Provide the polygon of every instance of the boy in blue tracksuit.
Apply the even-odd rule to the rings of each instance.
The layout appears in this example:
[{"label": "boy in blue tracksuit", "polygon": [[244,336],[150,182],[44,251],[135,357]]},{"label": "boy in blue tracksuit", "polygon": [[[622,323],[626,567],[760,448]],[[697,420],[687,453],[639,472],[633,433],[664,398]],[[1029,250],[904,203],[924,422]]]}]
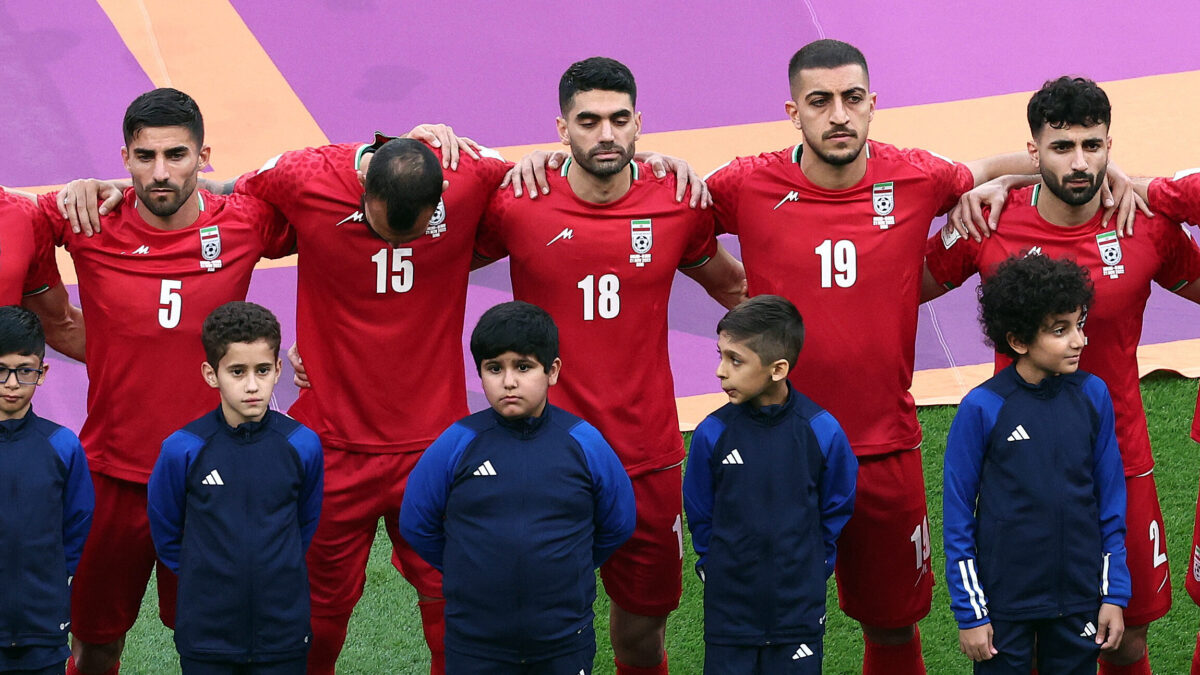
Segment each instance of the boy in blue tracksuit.
[{"label": "boy in blue tracksuit", "polygon": [[280,325],[269,310],[249,302],[230,302],[215,309],[203,323],[202,338],[206,354],[201,375],[220,392],[220,406],[166,438],[148,484],[148,513],[157,556],[179,577],[175,639],[183,675],[303,675],[310,638],[309,592],[305,556],[318,522],[322,495],[323,457],[317,434],[292,419],[267,408],[280,373]]},{"label": "boy in blue tracksuit", "polygon": [[42,326],[34,313],[17,306],[0,306],[0,493],[3,497],[0,522],[0,673],[47,675],[64,673],[70,624],[70,585],[90,527],[94,505],[92,482],[81,443],[72,431],[34,414],[30,405],[37,386],[42,384],[49,366],[44,362],[45,342]]},{"label": "boy in blue tracksuit", "polygon": [[717,327],[720,362],[716,374],[730,402],[706,418],[694,431],[683,486],[684,503],[704,589],[705,674],[820,674],[825,616],[826,581],[834,569],[837,537],[852,514],[858,465],[839,423],[826,411],[792,387],[787,379],[803,344],[804,328],[801,316],[792,303],[778,296],[758,295],[727,312]]},{"label": "boy in blue tracksuit", "polygon": [[1099,378],[1078,370],[1079,356],[1086,342],[1082,330],[1093,291],[1086,271],[1073,262],[1036,254],[1007,259],[980,287],[980,318],[988,343],[1015,362],[972,391],[962,400],[948,435],[944,471],[944,539],[951,604],[960,628],[960,649],[975,662],[974,673],[1028,674],[1032,668],[1057,675],[1095,674],[1100,650],[1116,650],[1124,629],[1122,613],[1132,591],[1125,559],[1125,480],[1114,431],[1114,414],[1107,387]]},{"label": "boy in blue tracksuit", "polygon": [[556,382],[560,368],[557,327],[546,311],[525,302],[508,302],[485,311],[469,340],[490,409],[469,416],[452,425],[427,449],[410,476],[400,515],[400,532],[417,553],[442,572],[446,604],[446,674],[514,674],[591,673],[595,651],[592,606],[596,595],[594,570],[634,532],[635,506],[631,483],[612,449],[594,427],[569,412],[547,403],[548,388]]}]

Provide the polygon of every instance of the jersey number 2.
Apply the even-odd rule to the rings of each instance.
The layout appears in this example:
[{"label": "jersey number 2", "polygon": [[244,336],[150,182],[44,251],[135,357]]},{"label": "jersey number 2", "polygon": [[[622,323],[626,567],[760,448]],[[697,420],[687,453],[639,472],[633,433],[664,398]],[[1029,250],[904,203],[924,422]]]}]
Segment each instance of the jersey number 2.
[{"label": "jersey number 2", "polygon": [[158,321],[161,327],[168,329],[172,329],[178,326],[181,317],[182,299],[180,292],[182,287],[182,282],[178,280],[162,279],[160,290],[160,307],[158,311]]},{"label": "jersey number 2", "polygon": [[857,275],[856,250],[853,242],[846,240],[825,240],[814,249],[821,260],[821,288],[830,288],[836,283],[837,287],[847,288],[855,284]]},{"label": "jersey number 2", "polygon": [[[390,284],[391,291],[402,293],[412,290],[414,270],[413,262],[406,257],[412,255],[412,248],[401,248],[391,249],[383,248],[372,256],[371,260],[376,263],[376,292],[380,294],[387,293]],[[388,260],[390,252],[391,253],[390,276]]]}]

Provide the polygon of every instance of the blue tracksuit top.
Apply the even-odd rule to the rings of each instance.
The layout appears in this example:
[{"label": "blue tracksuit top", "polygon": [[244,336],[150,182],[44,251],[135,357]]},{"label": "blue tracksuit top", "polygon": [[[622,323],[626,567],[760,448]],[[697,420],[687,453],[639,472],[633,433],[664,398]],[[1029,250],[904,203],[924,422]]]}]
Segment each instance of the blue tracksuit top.
[{"label": "blue tracksuit top", "polygon": [[683,487],[684,502],[693,544],[699,558],[696,569],[704,582],[705,640],[715,645],[752,646],[811,640],[824,635],[826,582],[835,565],[836,541],[853,510],[858,465],[845,435],[834,417],[788,384],[788,397],[783,404],[763,407],[729,403],[707,417],[693,433]]},{"label": "blue tracksuit top", "polygon": [[429,446],[410,475],[400,514],[400,533],[419,555],[443,573],[443,590],[446,601],[446,647],[465,654],[514,663],[539,661],[575,651],[594,639],[592,628],[596,568],[632,534],[635,526],[635,504],[630,480],[610,446],[593,426],[566,411],[548,404],[540,417],[509,421],[490,408],[457,421]]},{"label": "blue tracksuit top", "polygon": [[1125,548],[1125,479],[1114,431],[1114,414],[1107,386],[1098,378],[1083,371],[1047,378],[1037,385],[1027,384],[1011,365],[968,393],[960,404],[948,436],[944,464],[944,542],[951,606],[961,629],[987,624],[991,616],[1007,621],[1026,621],[1094,610],[1103,602],[1126,607],[1131,591]]},{"label": "blue tracksuit top", "polygon": [[[94,506],[94,492],[84,450],[73,431],[38,416],[30,409],[22,419],[0,420],[0,532],[0,647],[50,647],[65,650],[70,626],[70,581],[75,572],[91,523]],[[0,657],[0,668],[33,666],[7,663]]]},{"label": "blue tracksuit top", "polygon": [[269,410],[262,421],[229,426],[220,407],[166,438],[148,484],[148,512],[152,537],[160,560],[179,576],[175,641],[179,654],[202,661],[265,662],[303,657],[307,651],[310,634],[309,592],[305,555],[319,520],[323,482],[323,454],[316,433],[283,414]]}]

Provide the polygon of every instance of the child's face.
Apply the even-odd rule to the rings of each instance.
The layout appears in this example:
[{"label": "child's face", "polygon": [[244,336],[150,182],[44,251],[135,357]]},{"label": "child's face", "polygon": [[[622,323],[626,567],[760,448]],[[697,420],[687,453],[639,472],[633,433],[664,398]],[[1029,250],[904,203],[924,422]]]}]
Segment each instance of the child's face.
[{"label": "child's face", "polygon": [[281,363],[276,352],[264,338],[251,343],[239,342],[231,344],[215,370],[206,361],[202,366],[203,374],[209,385],[220,390],[222,409],[228,424],[235,426],[248,421],[260,421],[268,410],[269,402],[281,371]]},{"label": "child's face", "polygon": [[549,386],[556,383],[562,360],[556,358],[548,371],[533,355],[524,355],[508,351],[494,358],[484,359],[480,365],[480,374],[485,395],[492,408],[507,419],[517,419],[534,416],[540,416],[546,405]]},{"label": "child's face", "polygon": [[732,403],[739,404],[748,402],[757,405],[766,405],[783,402],[779,398],[780,393],[786,394],[787,360],[781,360],[768,364],[763,363],[761,357],[743,342],[734,340],[728,332],[721,332],[718,337],[718,347],[720,358],[716,373],[722,388]]},{"label": "child's face", "polygon": [[1026,345],[1010,337],[1010,346],[1018,353],[1017,370],[1027,382],[1034,384],[1042,381],[1045,377],[1072,373],[1078,370],[1080,354],[1086,343],[1083,329],[1084,321],[1081,308],[1072,312],[1052,315],[1045,320],[1031,343]]},{"label": "child's face", "polygon": [[43,363],[41,358],[35,355],[25,355],[12,353],[0,356],[0,367],[6,377],[0,385],[0,420],[23,418],[28,410],[37,385],[42,383],[49,366]]}]

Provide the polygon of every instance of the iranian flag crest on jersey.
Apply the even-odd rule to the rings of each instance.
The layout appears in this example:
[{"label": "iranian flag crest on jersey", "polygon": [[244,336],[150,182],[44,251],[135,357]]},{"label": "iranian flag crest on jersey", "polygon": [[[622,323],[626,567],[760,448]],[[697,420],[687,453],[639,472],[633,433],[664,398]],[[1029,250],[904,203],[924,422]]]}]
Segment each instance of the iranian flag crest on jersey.
[{"label": "iranian flag crest on jersey", "polygon": [[1106,265],[1115,265],[1121,262],[1123,256],[1118,237],[1115,231],[1111,231],[1096,235],[1096,239],[1101,257],[1103,261]]}]

